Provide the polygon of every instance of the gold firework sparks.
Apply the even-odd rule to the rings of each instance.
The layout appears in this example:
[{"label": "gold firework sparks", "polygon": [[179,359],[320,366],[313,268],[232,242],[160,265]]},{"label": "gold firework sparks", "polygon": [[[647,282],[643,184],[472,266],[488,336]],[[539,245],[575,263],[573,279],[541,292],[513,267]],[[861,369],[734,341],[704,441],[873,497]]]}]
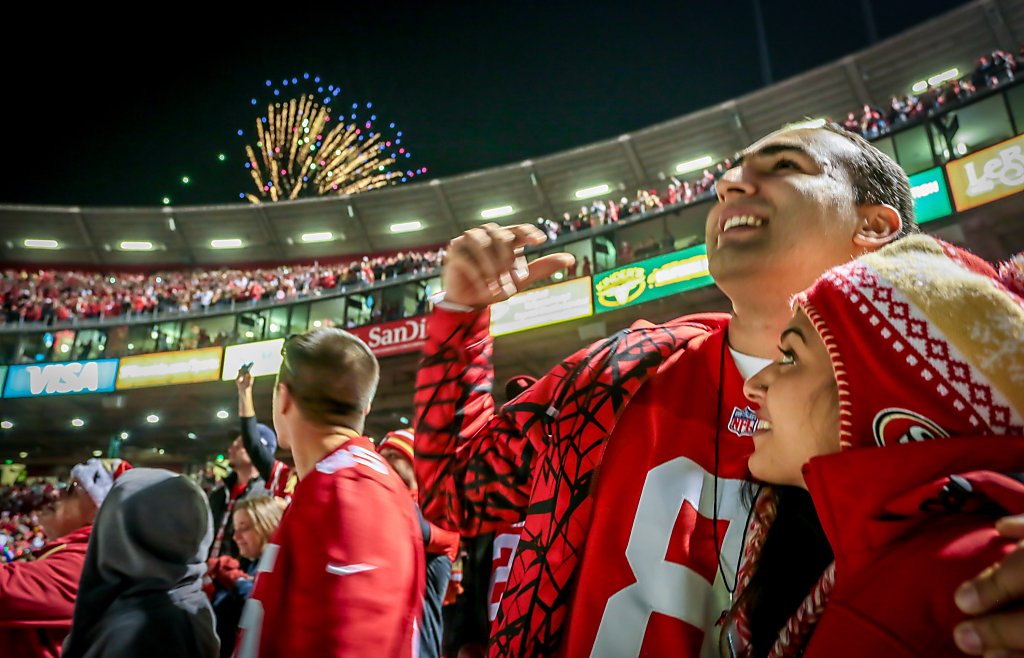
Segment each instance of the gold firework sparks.
[{"label": "gold firework sparks", "polygon": [[331,194],[353,194],[395,183],[407,175],[399,169],[391,170],[398,154],[392,151],[392,144],[373,128],[372,122],[345,122],[343,113],[335,121],[330,108],[317,102],[312,94],[267,106],[266,117],[256,118],[256,145],[245,145],[251,176],[258,192],[245,195],[250,202],[276,201]]}]

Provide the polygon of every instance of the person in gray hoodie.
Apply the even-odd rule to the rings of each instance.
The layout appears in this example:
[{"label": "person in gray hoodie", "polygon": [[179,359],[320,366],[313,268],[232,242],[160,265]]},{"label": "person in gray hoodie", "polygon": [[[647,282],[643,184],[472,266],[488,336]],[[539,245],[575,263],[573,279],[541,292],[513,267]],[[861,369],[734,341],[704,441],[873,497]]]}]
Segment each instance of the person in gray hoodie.
[{"label": "person in gray hoodie", "polygon": [[201,658],[217,658],[219,643],[214,630],[214,617],[210,603],[200,587],[206,568],[205,559],[212,540],[212,517],[203,491],[189,479],[161,469],[135,468],[118,478],[97,515],[88,547],[70,633],[64,644],[64,658],[156,658],[185,656]]}]

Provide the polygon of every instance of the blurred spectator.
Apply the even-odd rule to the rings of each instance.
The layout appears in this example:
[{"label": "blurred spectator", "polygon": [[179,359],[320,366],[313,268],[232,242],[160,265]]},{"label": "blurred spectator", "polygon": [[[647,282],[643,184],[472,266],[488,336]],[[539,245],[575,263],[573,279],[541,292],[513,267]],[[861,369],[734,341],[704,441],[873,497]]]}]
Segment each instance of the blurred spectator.
[{"label": "blurred spectator", "polygon": [[87,463],[76,465],[71,472],[71,482],[58,499],[45,509],[39,518],[49,540],[35,555],[25,555],[15,561],[0,565],[0,643],[6,656],[53,658],[60,655],[62,644],[71,627],[74,608],[89,539],[98,507],[102,504],[115,479],[130,467],[127,462],[90,459]]},{"label": "blurred spectator", "polygon": [[206,570],[205,558],[212,539],[212,526],[209,507],[200,488],[192,480],[161,469],[135,468],[117,478],[95,520],[78,591],[71,632],[64,645],[64,658],[144,658],[178,657],[215,658],[219,653],[212,608],[201,588],[201,579]]},{"label": "blurred spectator", "polygon": [[[453,565],[458,556],[459,546],[459,534],[444,530],[428,522],[420,516],[419,521],[422,530],[426,562],[426,586],[420,631],[420,657],[425,658],[441,658],[443,633],[442,608],[447,601],[454,601],[457,594],[450,585],[452,581]],[[411,427],[390,432],[378,442],[377,450],[389,463],[408,488],[415,506],[417,499],[417,484],[413,468],[414,444],[414,431]]]},{"label": "blurred spectator", "polygon": [[278,525],[285,509],[285,501],[271,496],[262,496],[241,500],[235,509],[233,515],[234,539],[239,549],[240,559],[224,556],[209,561],[207,574],[212,582],[207,589],[215,613],[217,634],[220,639],[220,657],[227,658],[233,655],[238,626],[244,604],[251,593],[259,562],[265,548]]},{"label": "blurred spectator", "polygon": [[243,443],[242,437],[238,436],[231,443],[227,452],[227,461],[232,471],[209,496],[209,503],[212,514],[214,539],[211,546],[209,558],[214,559],[226,555],[237,558],[239,554],[233,536],[233,520],[232,513],[235,505],[242,499],[254,492],[263,495],[267,486],[256,469]]},{"label": "blurred spectator", "polygon": [[288,500],[297,481],[297,477],[289,465],[275,458],[277,439],[275,432],[268,426],[257,422],[252,390],[253,378],[248,368],[242,366],[236,375],[236,385],[239,397],[239,418],[241,425],[241,435],[242,444],[250,462],[264,484],[264,491],[269,495]]}]

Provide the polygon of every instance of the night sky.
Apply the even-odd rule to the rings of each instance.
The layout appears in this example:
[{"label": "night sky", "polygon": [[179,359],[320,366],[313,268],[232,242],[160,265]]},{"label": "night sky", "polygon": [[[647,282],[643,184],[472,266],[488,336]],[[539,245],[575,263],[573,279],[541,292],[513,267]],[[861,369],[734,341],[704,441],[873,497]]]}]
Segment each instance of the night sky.
[{"label": "night sky", "polygon": [[[380,119],[395,122],[413,156],[408,166],[429,168],[428,178],[451,175],[536,157],[621,134],[738,96],[763,85],[751,0],[638,2],[373,3],[379,7],[311,12],[313,5],[279,4],[289,10],[248,10],[227,21],[164,4],[148,8],[166,13],[135,22],[136,28],[85,27],[87,15],[49,17],[28,42],[7,40],[0,48],[4,63],[4,163],[0,202],[92,206],[158,206],[165,195],[176,205],[240,202],[238,194],[254,187],[245,170],[238,128],[249,130],[257,114],[249,99],[266,97],[265,79],[279,81],[308,72],[342,88],[337,103],[372,102]],[[962,0],[763,0],[773,76],[778,81],[870,45],[861,2],[870,2],[880,39],[966,3]]]}]

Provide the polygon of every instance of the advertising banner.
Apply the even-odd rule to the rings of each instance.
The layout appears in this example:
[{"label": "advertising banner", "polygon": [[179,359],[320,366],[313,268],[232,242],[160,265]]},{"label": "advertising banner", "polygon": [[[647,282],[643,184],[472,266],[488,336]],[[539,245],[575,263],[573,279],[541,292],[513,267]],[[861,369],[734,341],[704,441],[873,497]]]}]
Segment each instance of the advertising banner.
[{"label": "advertising banner", "polygon": [[102,360],[78,361],[63,363],[42,363],[30,365],[17,365],[9,367],[3,398],[14,398],[89,393],[109,392],[114,390],[119,359],[104,359]]},{"label": "advertising banner", "polygon": [[713,284],[713,280],[709,274],[705,244],[700,244],[687,249],[629,264],[594,276],[594,294],[596,313],[605,312]]},{"label": "advertising banner", "polygon": [[909,177],[915,212],[916,220],[918,224],[926,223],[949,215],[953,212],[943,171],[941,167],[934,168]]},{"label": "advertising banner", "polygon": [[281,352],[285,339],[280,338],[271,340],[231,346],[227,346],[224,351],[224,363],[221,380],[234,380],[240,367],[246,363],[253,362],[252,376],[277,375],[283,359]]},{"label": "advertising banner", "polygon": [[499,336],[585,317],[592,315],[593,311],[591,296],[591,277],[588,276],[519,293],[504,301],[491,306],[490,331],[493,336]]},{"label": "advertising banner", "polygon": [[988,203],[1024,190],[1024,136],[1019,136],[950,163],[946,165],[952,192],[957,210],[962,211]]},{"label": "advertising banner", "polygon": [[425,343],[426,337],[425,331],[426,315],[403,320],[353,328],[348,331],[364,340],[377,357],[394,355],[419,351]]},{"label": "advertising banner", "polygon": [[116,384],[117,390],[155,386],[216,381],[220,379],[222,347],[212,347],[203,349],[122,357]]}]

